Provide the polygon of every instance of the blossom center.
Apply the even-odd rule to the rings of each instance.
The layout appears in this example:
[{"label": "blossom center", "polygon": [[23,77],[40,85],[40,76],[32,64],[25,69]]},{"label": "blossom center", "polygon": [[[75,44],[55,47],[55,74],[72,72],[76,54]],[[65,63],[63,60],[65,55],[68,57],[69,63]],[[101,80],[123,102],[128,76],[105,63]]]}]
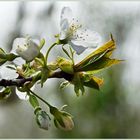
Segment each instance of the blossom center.
[{"label": "blossom center", "polygon": [[73,18],[70,24],[67,34],[67,39],[70,40],[72,39],[78,29],[82,27],[81,23],[80,25],[79,22],[80,21],[73,19],[75,18]]}]

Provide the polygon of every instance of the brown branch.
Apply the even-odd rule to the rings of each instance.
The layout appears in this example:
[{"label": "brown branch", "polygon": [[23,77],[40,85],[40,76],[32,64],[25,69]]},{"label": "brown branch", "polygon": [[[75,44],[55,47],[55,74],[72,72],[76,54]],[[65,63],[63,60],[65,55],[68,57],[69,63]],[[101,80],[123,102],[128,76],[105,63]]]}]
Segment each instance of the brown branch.
[{"label": "brown branch", "polygon": [[[15,86],[19,87],[23,85],[25,85],[23,84],[29,81],[32,81],[33,79],[33,77],[28,77],[30,78],[24,78],[10,79],[1,79],[0,82],[0,86],[5,86],[3,87],[10,86]],[[60,71],[58,71],[53,73],[48,77],[51,78],[64,78],[66,80],[71,81],[73,76],[73,75],[65,73],[66,72]],[[39,81],[41,77],[38,77],[38,79]]]}]

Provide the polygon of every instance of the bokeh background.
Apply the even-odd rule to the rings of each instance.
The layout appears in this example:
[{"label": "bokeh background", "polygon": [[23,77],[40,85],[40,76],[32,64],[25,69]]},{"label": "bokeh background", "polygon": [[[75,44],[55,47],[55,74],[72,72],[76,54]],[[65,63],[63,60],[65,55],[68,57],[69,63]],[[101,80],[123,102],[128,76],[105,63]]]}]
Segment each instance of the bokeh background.
[{"label": "bokeh background", "polygon": [[[136,1],[125,2],[119,1],[106,1],[102,2],[90,1],[39,1],[29,2],[7,1],[0,1],[0,47],[4,48],[8,53],[11,49],[13,40],[17,37],[24,36],[28,34],[34,38],[46,38],[46,44],[42,51],[48,50],[48,46],[55,41],[54,35],[59,33],[60,27],[60,15],[62,7],[69,6],[73,11],[75,16],[79,18],[81,22],[84,26],[100,33],[103,39],[103,42],[108,41],[111,32],[116,40],[117,48],[114,53],[114,57],[125,60],[125,61],[101,72],[99,76],[104,78],[105,82],[100,91],[97,91],[93,89],[86,89],[86,93],[84,96],[76,97],[72,85],[64,90],[59,90],[59,84],[64,80],[55,79],[47,81],[43,89],[41,89],[39,85],[36,86],[35,91],[55,106],[61,107],[62,105],[67,104],[68,106],[66,110],[74,116],[75,128],[70,132],[65,132],[57,129],[53,124],[49,131],[45,131],[38,128],[34,118],[33,110],[29,103],[25,101],[19,100],[15,93],[6,101],[0,101],[0,138],[140,138],[140,62],[140,2]],[[63,55],[60,48],[56,48],[51,51],[49,61],[54,60],[59,55]],[[88,49],[84,54],[75,57],[76,61],[84,58],[89,53]],[[47,108],[42,104],[43,108]]]}]

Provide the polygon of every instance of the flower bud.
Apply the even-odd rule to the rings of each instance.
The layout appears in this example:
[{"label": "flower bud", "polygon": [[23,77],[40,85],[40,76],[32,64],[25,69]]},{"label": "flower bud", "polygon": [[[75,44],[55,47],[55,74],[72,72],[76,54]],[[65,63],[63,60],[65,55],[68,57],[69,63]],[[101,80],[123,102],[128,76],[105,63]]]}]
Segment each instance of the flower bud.
[{"label": "flower bud", "polygon": [[73,63],[69,60],[66,59],[62,57],[58,57],[57,62],[60,69],[65,72],[71,74],[73,74],[74,70],[73,69]]},{"label": "flower bud", "polygon": [[28,61],[32,61],[35,57],[39,55],[40,51],[39,47],[34,41],[29,38],[16,38],[13,43],[13,48],[16,48],[16,53],[25,60]]},{"label": "flower bud", "polygon": [[52,62],[48,64],[49,71],[50,70],[54,70],[58,69],[58,64],[56,62]]},{"label": "flower bud", "polygon": [[40,110],[36,112],[36,121],[40,128],[47,130],[49,129],[50,125],[50,119],[49,115],[44,111]]},{"label": "flower bud", "polygon": [[61,117],[63,124],[61,123],[60,122],[58,119],[54,119],[54,122],[56,127],[66,131],[69,131],[73,129],[74,125],[73,121],[71,117],[67,115],[68,116],[63,115],[61,116],[62,118]]},{"label": "flower bud", "polygon": [[72,116],[68,113],[64,111],[61,111],[54,107],[51,107],[50,111],[53,116],[54,114],[54,122],[56,127],[63,130],[68,131],[72,130],[74,126],[74,123],[72,119]]},{"label": "flower bud", "polygon": [[89,88],[94,88],[98,90],[99,90],[101,85],[103,84],[104,80],[98,77],[91,75],[93,74],[88,74],[84,72],[82,72],[81,75],[80,75],[84,86],[91,87]]}]

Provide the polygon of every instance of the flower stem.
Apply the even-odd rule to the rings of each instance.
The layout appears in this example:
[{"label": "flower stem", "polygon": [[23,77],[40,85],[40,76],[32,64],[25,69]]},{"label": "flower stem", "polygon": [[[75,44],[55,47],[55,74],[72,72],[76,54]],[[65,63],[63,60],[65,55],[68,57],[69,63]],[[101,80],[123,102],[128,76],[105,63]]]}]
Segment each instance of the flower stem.
[{"label": "flower stem", "polygon": [[71,47],[69,47],[71,54],[71,59],[74,67],[74,52]]},{"label": "flower stem", "polygon": [[48,105],[49,108],[52,107],[48,102],[43,99],[31,90],[29,89],[28,89],[31,93],[43,102],[47,105]]},{"label": "flower stem", "polygon": [[52,44],[48,50],[46,54],[46,64],[48,60],[48,56],[51,50],[54,46],[58,44],[58,42],[57,44],[56,42]]}]

